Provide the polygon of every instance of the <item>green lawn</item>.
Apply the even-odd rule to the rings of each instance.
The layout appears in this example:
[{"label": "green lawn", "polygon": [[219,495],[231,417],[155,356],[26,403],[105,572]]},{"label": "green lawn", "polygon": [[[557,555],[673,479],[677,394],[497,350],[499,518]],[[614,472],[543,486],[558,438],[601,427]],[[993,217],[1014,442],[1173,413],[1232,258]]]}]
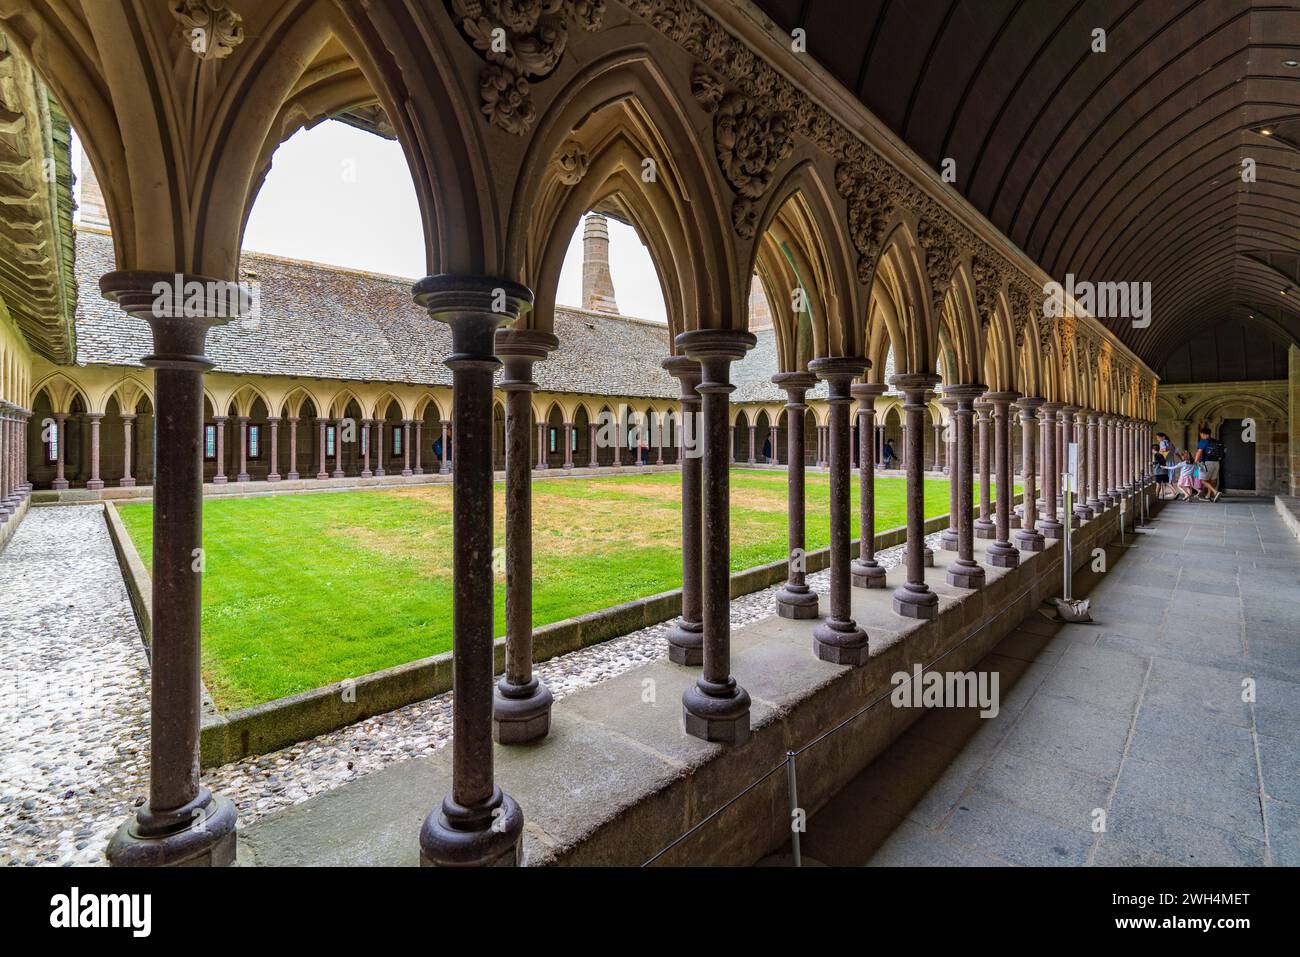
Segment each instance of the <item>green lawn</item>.
[{"label": "green lawn", "polygon": [[[203,676],[222,709],[243,707],[445,651],[451,647],[451,486],[430,485],[382,490],[207,500],[204,507]],[[538,626],[680,586],[680,484],[677,472],[641,475],[541,481],[534,484],[534,622]],[[786,480],[784,472],[736,469],[732,474],[732,569],[739,570],[779,559],[785,555]],[[829,543],[826,474],[808,474],[808,548]],[[905,523],[903,478],[877,479],[877,531]],[[147,565],[151,559],[151,503],[119,505],[123,520]],[[948,482],[937,478],[925,482],[927,516],[947,512]],[[495,608],[498,635],[504,632],[504,574],[497,581]],[[496,541],[503,545],[503,485],[497,483]],[[856,475],[851,509],[858,534]]]}]

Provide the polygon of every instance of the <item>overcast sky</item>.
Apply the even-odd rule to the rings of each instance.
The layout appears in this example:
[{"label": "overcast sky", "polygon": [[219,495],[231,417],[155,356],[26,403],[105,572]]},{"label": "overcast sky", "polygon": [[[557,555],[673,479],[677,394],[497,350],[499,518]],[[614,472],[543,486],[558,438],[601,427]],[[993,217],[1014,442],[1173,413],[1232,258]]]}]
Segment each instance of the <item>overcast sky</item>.
[{"label": "overcast sky", "polygon": [[[276,151],[270,171],[252,209],[244,239],[245,249],[382,273],[415,278],[424,275],[423,241],[414,189],[400,145],[331,120],[311,129],[298,132]],[[619,307],[622,313],[666,323],[662,293],[650,256],[633,228],[611,221],[611,269]],[[557,303],[581,306],[581,226],[572,237],[559,282]]]}]

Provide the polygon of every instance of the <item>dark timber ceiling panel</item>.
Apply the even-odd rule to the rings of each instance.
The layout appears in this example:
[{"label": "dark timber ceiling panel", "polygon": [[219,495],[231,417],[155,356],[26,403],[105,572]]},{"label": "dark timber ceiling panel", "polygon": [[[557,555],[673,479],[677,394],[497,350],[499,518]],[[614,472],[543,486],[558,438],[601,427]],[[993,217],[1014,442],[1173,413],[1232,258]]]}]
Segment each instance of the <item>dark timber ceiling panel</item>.
[{"label": "dark timber ceiling panel", "polygon": [[[1106,323],[1157,372],[1174,351],[1199,334],[1232,320],[1261,351],[1300,339],[1300,4],[1223,0],[756,0],[780,28],[805,28],[809,52],[936,170],[945,158],[956,160],[956,189],[1057,280],[1072,272],[1078,282],[1152,282],[1153,321],[1142,330],[1121,319]],[[1092,53],[1093,30],[1105,29],[1107,52]],[[1242,181],[1243,160],[1254,162],[1255,182]]]}]

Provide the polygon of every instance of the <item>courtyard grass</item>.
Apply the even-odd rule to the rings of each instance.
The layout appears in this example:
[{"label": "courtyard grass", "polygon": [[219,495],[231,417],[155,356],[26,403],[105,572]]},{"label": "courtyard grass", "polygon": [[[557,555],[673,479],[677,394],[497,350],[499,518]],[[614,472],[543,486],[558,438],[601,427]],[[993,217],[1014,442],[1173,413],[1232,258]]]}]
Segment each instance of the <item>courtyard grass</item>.
[{"label": "courtyard grass", "polygon": [[[244,707],[446,651],[451,647],[451,486],[440,484],[350,492],[207,499],[204,504],[203,677],[221,709]],[[534,624],[539,626],[680,586],[680,475],[669,473],[537,481],[534,485]],[[731,568],[736,571],[780,559],[786,552],[786,473],[735,468],[731,481]],[[822,473],[807,474],[807,547],[813,549],[828,545],[828,477]],[[876,479],[877,532],[905,523],[904,479]],[[152,504],[128,503],[117,508],[146,565],[151,562]],[[925,481],[926,517],[947,512],[948,483],[938,477]],[[504,573],[497,576],[495,603],[496,634],[504,633]],[[503,545],[504,488],[496,483],[495,544]],[[853,535],[858,535],[857,476],[853,476]]]}]

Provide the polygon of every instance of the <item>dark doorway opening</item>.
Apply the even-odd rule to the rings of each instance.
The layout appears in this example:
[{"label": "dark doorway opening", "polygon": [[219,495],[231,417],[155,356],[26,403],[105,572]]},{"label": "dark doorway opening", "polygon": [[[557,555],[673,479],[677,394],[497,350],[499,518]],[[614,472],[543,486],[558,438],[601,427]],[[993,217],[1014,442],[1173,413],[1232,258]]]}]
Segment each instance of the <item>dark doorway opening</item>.
[{"label": "dark doorway opening", "polygon": [[1255,461],[1256,441],[1246,442],[1243,437],[1245,430],[1242,419],[1225,419],[1220,426],[1219,437],[1224,447],[1224,461],[1221,466],[1222,476],[1221,487],[1226,489],[1249,490],[1253,491],[1256,487],[1255,470]]}]

